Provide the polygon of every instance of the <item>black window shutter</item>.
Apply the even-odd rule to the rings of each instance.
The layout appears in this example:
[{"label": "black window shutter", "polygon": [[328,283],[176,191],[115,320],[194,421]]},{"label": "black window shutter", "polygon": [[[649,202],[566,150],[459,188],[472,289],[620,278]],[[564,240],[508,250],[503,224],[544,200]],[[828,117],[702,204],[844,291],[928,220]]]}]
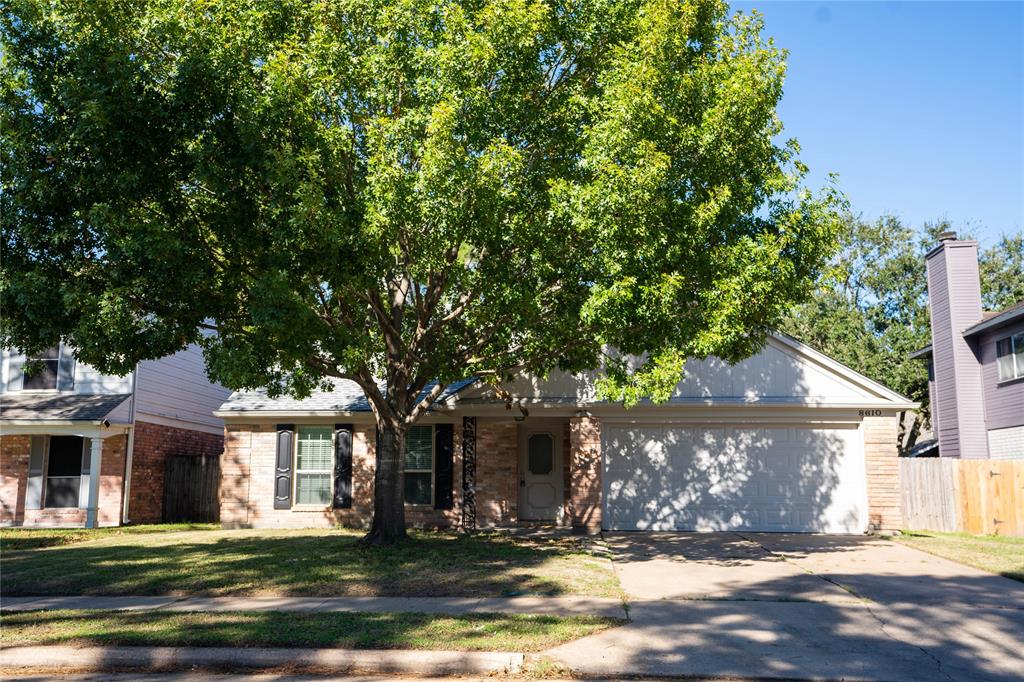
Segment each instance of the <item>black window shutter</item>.
[{"label": "black window shutter", "polygon": [[352,508],[352,462],[353,424],[335,424],[335,448],[334,487],[333,508]]},{"label": "black window shutter", "polygon": [[295,426],[291,424],[278,424],[277,429],[277,445],[275,471],[274,509],[290,509],[292,498],[292,480],[293,442]]},{"label": "black window shutter", "polygon": [[453,424],[437,424],[435,430],[435,509],[453,509]]}]

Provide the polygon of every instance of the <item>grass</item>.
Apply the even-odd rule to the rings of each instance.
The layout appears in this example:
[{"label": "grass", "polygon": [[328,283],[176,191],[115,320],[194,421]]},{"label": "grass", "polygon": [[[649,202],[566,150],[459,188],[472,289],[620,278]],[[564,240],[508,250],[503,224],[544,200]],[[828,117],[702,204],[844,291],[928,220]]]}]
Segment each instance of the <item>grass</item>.
[{"label": "grass", "polygon": [[9,548],[10,541],[3,541],[2,591],[4,595],[181,595],[336,596],[501,596],[524,594],[623,597],[609,559],[597,552],[593,540],[578,537],[528,538],[499,533],[464,534],[413,531],[409,541],[390,548],[362,548],[356,543],[363,533],[350,529],[326,530],[204,530],[169,532],[94,533],[93,539],[79,538],[75,543],[24,549],[32,541],[20,535],[53,531],[20,531],[18,549]]},{"label": "grass", "polygon": [[905,531],[897,540],[920,550],[1013,579],[1024,582],[1024,538],[987,535],[974,535],[963,533],[944,533],[928,531]]},{"label": "grass", "polygon": [[93,540],[109,536],[177,532],[189,530],[213,530],[220,527],[216,524],[182,523],[178,524],[162,524],[110,527],[93,529],[71,528],[38,529],[32,528],[0,528],[0,551],[16,551],[71,544]]},{"label": "grass", "polygon": [[358,649],[422,649],[466,651],[539,651],[610,628],[625,621],[591,616],[560,617],[537,615],[472,614],[457,616],[417,613],[303,613],[257,612],[184,613],[85,611],[65,611],[6,612],[0,619],[0,646],[55,645],[94,646],[114,645],[137,646],[189,646],[339,648]]}]

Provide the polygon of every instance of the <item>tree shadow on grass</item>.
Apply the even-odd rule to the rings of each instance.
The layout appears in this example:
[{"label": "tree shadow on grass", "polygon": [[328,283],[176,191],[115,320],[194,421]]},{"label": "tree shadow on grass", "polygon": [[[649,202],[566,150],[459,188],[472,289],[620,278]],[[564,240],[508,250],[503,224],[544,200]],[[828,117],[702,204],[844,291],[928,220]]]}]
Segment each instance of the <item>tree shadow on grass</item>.
[{"label": "tree shadow on grass", "polygon": [[578,592],[593,593],[595,584],[612,580],[610,569],[572,538],[531,539],[497,534],[463,535],[440,532],[415,532],[409,541],[394,547],[366,548],[357,545],[358,534],[299,533],[275,535],[259,533],[221,531],[207,541],[180,541],[168,536],[139,542],[126,538],[120,541],[55,547],[40,551],[4,553],[3,595],[186,595],[375,596],[496,596],[522,593],[556,595]]}]

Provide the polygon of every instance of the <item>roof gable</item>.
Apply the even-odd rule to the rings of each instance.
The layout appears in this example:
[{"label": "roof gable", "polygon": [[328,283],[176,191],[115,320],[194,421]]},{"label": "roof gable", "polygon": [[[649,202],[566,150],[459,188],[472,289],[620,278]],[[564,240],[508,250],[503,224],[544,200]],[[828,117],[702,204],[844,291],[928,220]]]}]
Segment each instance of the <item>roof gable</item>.
[{"label": "roof gable", "polygon": [[[873,406],[903,409],[914,408],[916,404],[834,360],[789,337],[773,334],[759,353],[734,365],[715,358],[688,361],[685,378],[676,387],[668,404],[796,404],[830,406]],[[215,414],[221,417],[251,413],[286,415],[335,415],[347,413],[369,413],[371,408],[361,389],[354,381],[334,379],[332,391],[318,391],[303,400],[287,396],[269,397],[265,390],[234,392]],[[595,387],[597,371],[574,374],[555,371],[546,380],[524,375],[502,387],[523,403],[579,405],[597,404]],[[451,383],[438,399],[436,407],[448,410],[463,405],[502,403],[491,387],[471,379]]]},{"label": "roof gable", "polygon": [[[689,360],[685,368],[685,377],[674,389],[669,404],[720,402],[725,403],[791,403],[825,405],[873,405],[908,408],[915,406],[910,400],[832,359],[789,337],[778,334],[769,337],[765,346],[760,352],[733,365],[717,358]],[[525,403],[569,403],[584,405],[597,403],[595,387],[598,371],[573,374],[555,371],[545,380],[523,375],[502,387]],[[449,402],[466,403],[490,402],[495,399],[489,387],[479,385],[459,393]]]}]

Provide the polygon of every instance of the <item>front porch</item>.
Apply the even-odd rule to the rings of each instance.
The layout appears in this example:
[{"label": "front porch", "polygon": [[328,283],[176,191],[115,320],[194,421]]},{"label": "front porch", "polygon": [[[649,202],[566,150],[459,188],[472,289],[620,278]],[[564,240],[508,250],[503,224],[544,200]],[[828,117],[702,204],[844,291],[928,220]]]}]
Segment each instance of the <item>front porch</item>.
[{"label": "front porch", "polygon": [[63,424],[30,423],[16,424],[4,423],[0,437],[0,525],[34,527],[82,527],[115,526],[121,523],[125,466],[129,428],[125,426],[105,426],[101,423]]},{"label": "front porch", "polygon": [[[472,530],[482,525],[553,525],[557,527],[570,527],[576,533],[595,533],[601,530],[601,445],[599,420],[583,412],[569,418],[546,418],[499,423],[480,422],[477,417],[464,416],[462,427],[462,504],[460,526]],[[509,441],[516,444],[514,452],[507,453],[503,461],[490,455],[493,450],[508,447]],[[499,518],[507,523],[494,523]]]}]

